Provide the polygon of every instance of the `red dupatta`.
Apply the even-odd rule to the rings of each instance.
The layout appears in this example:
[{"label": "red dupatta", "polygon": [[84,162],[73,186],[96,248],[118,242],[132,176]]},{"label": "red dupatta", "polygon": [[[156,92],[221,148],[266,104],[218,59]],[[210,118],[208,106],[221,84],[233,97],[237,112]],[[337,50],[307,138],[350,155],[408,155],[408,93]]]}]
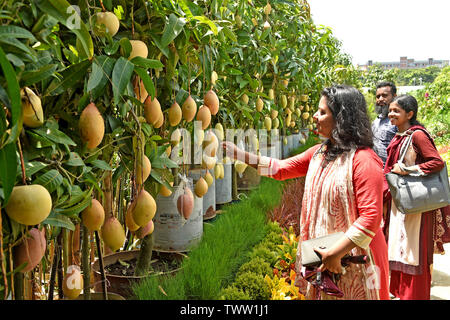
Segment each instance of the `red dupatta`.
[{"label": "red dupatta", "polygon": [[[444,252],[443,243],[447,243],[450,242],[450,205],[437,210],[439,214],[435,215],[433,230],[434,228],[434,236],[433,238],[436,246],[437,252]],[[385,174],[390,172],[397,161],[399,157],[402,144],[408,137],[412,133],[417,130],[421,130],[426,133],[432,144],[436,149],[433,139],[423,126],[419,125],[413,125],[405,132],[406,134],[402,135],[396,134],[387,148],[387,158],[384,169]],[[384,179],[383,201],[388,203],[388,206],[390,210],[391,197],[386,179]]]}]

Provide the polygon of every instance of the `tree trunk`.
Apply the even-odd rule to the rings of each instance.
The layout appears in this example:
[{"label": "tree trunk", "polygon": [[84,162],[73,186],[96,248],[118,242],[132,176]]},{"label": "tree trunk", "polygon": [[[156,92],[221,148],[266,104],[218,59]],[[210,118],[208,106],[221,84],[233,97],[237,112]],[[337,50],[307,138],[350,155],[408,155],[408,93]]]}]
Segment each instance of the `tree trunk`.
[{"label": "tree trunk", "polygon": [[234,165],[233,164],[231,165],[232,171],[232,200],[238,200],[238,189],[237,184],[238,186],[237,179],[237,172]]},{"label": "tree trunk", "polygon": [[90,264],[90,253],[89,232],[88,230],[83,224],[82,229],[82,267],[83,271],[84,291],[83,289],[84,295],[84,299],[86,300],[90,300],[90,273],[91,269]]},{"label": "tree trunk", "polygon": [[153,233],[144,237],[142,241],[140,250],[139,255],[137,261],[135,272],[135,276],[144,276],[148,274],[152,269],[151,266],[151,262],[153,247]]}]

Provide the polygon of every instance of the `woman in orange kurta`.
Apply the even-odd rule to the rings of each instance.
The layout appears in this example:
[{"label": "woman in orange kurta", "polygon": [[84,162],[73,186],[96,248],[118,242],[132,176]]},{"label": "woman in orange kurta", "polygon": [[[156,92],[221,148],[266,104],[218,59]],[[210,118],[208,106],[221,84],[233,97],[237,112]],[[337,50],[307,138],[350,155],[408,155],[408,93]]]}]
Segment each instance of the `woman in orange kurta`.
[{"label": "woman in orange kurta", "polygon": [[[316,289],[302,277],[301,252],[301,242],[310,239],[341,231],[345,233],[345,237],[328,250],[317,249],[322,258],[321,270],[341,274],[337,284],[344,295],[341,299],[389,299],[388,288],[388,271],[387,248],[381,227],[382,219],[382,201],[383,179],[382,163],[371,148],[373,146],[371,130],[364,97],[359,91],[352,87],[341,85],[323,89],[317,112],[313,116],[318,133],[326,139],[324,143],[313,147],[299,155],[283,160],[257,156],[239,149],[232,142],[224,142],[223,146],[227,151],[227,155],[236,159],[244,159],[246,163],[257,168],[259,173],[280,180],[306,176],[300,223],[300,236],[296,260],[297,279],[296,284],[309,300],[317,297]],[[340,258],[349,253],[356,255],[364,254],[370,257],[370,262],[365,265],[350,265],[343,271]],[[322,293],[320,298],[327,299],[333,298]]]}]

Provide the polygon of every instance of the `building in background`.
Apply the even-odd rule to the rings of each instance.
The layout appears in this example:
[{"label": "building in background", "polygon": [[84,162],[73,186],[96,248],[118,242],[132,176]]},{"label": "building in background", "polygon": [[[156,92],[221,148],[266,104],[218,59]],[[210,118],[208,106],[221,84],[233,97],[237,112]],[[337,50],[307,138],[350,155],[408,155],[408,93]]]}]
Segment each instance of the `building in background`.
[{"label": "building in background", "polygon": [[405,57],[407,56],[402,56],[399,61],[389,62],[374,62],[370,59],[367,64],[363,65],[358,65],[359,69],[366,70],[373,65],[377,65],[384,69],[391,69],[395,68],[402,69],[412,69],[425,68],[431,66],[436,66],[442,68],[449,65],[449,60],[437,60],[430,58],[427,60],[420,60],[416,61],[413,59]]}]

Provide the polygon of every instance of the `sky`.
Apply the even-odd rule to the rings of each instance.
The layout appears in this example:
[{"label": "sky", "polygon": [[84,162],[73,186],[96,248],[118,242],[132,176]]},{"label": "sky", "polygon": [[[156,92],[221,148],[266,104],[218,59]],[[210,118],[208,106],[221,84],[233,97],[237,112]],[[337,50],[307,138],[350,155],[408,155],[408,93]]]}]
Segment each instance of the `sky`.
[{"label": "sky", "polygon": [[342,41],[342,50],[352,56],[354,65],[361,64],[366,64],[369,59],[374,62],[400,61],[400,56],[406,56],[417,61],[432,58],[436,60],[450,60],[450,0],[308,0],[311,10],[312,19],[316,25],[324,25],[331,28],[335,37]]}]

